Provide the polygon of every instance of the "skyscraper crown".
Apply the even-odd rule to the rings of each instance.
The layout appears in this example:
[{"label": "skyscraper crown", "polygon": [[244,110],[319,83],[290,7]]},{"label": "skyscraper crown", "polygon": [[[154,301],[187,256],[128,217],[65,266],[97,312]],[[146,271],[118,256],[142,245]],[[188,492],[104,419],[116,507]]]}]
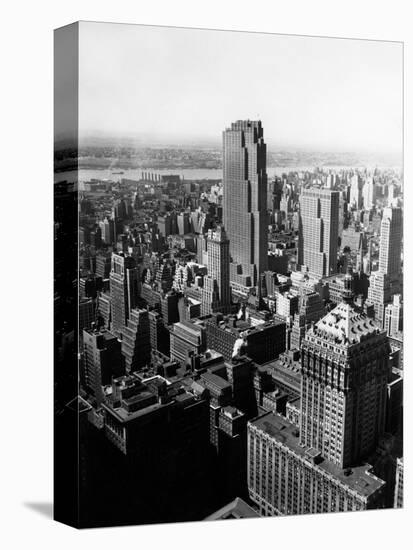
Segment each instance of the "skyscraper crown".
[{"label": "skyscraper crown", "polygon": [[318,322],[315,325],[308,333],[308,337],[315,336],[320,337],[324,340],[332,340],[337,344],[343,344],[350,345],[358,343],[367,336],[377,334],[381,331],[379,325],[372,319],[368,317],[363,313],[358,312],[351,304],[342,302]]}]

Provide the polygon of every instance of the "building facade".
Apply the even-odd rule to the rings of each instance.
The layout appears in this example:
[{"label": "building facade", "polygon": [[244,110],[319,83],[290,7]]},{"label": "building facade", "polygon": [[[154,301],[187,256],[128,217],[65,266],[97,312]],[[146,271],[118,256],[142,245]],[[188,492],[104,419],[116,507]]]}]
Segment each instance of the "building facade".
[{"label": "building facade", "polygon": [[324,457],[341,468],[346,468],[368,456],[376,447],[379,437],[385,429],[386,388],[390,376],[389,347],[386,334],[375,321],[356,311],[351,304],[342,302],[307,332],[301,348],[302,355],[301,360],[301,419],[300,442],[303,446],[318,449]]},{"label": "building facade", "polygon": [[130,314],[131,309],[137,306],[138,290],[138,273],[134,259],[132,257],[121,254],[113,253],[110,277],[111,309],[112,322],[111,329],[116,336],[120,335],[122,330],[125,326]]},{"label": "building facade", "polygon": [[230,259],[229,248],[230,244],[226,234],[225,230],[222,226],[218,226],[215,230],[209,229],[207,240],[208,274],[204,279],[204,286],[202,292],[202,301],[201,312],[203,316],[218,311],[224,314],[230,313],[231,307],[230,270]]},{"label": "building facade", "polygon": [[242,288],[258,285],[259,275],[267,269],[267,244],[268,240],[266,150],[261,121],[238,120],[223,132],[223,147],[224,151],[223,172],[223,220],[230,243],[231,267],[231,283]]},{"label": "building facade", "polygon": [[339,192],[326,189],[303,189],[300,198],[300,214],[298,262],[302,270],[306,270],[315,277],[323,277],[331,275],[337,272],[338,223],[339,215]]},{"label": "building facade", "polygon": [[248,423],[248,478],[249,496],[258,507],[261,515],[266,516],[337,512],[363,510],[380,506],[385,483],[371,473],[369,464],[345,471],[328,461],[322,459],[318,451],[304,448],[299,444],[298,431],[295,425],[276,413],[270,412]]},{"label": "building facade", "polygon": [[381,225],[380,241],[379,260],[379,270],[389,276],[391,280],[400,278],[401,260],[402,219],[402,212],[401,208],[392,208],[388,207],[384,209]]},{"label": "building facade", "polygon": [[111,333],[105,329],[101,330],[90,328],[83,331],[83,352],[81,374],[81,380],[82,386],[90,392],[94,397],[98,405],[102,402],[103,398],[102,386],[110,384],[112,376],[118,377],[123,374],[121,355],[121,345],[119,340]]},{"label": "building facade", "polygon": [[130,315],[126,325],[122,330],[122,353],[124,358],[126,371],[128,373],[139,370],[150,364],[151,356],[151,341],[150,334],[149,315],[147,309],[141,309],[135,308],[130,311]]},{"label": "building facade", "polygon": [[377,323],[355,309],[351,302],[352,294],[349,286],[347,298],[308,330],[301,346],[301,383],[299,409],[290,414],[292,422],[273,412],[251,421],[248,427],[248,482],[250,498],[258,505],[263,515],[299,514],[357,510],[384,506],[386,482],[372,473],[372,468],[366,461],[372,456],[386,427],[387,386],[390,378],[389,347],[386,334]]}]

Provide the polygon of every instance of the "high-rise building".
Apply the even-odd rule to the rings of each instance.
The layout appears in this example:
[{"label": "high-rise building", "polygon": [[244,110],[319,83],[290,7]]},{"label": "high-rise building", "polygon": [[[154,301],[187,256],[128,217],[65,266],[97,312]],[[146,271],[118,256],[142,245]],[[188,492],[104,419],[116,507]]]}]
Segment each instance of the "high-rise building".
[{"label": "high-rise building", "polygon": [[203,265],[207,265],[207,236],[203,234],[199,234],[196,238],[196,248],[197,260],[199,264]]},{"label": "high-rise building", "polygon": [[230,244],[226,234],[225,230],[222,226],[218,226],[215,230],[210,229],[208,232],[207,244],[208,266],[208,274],[204,279],[204,285],[202,293],[202,306],[201,311],[203,315],[219,311],[224,314],[229,313],[231,308],[230,273],[230,261],[229,248]]},{"label": "high-rise building", "polygon": [[103,393],[102,386],[110,384],[113,376],[117,377],[123,374],[121,358],[121,346],[120,342],[113,334],[106,330],[97,330],[93,328],[83,329],[83,353],[81,373],[81,381],[83,388],[93,395],[98,405],[103,401]]},{"label": "high-rise building", "polygon": [[401,458],[397,458],[396,469],[396,478],[394,498],[394,508],[403,508],[403,478],[404,468],[403,457]]},{"label": "high-rise building", "polygon": [[386,387],[390,374],[389,357],[389,347],[386,334],[375,321],[360,313],[349,303],[342,302],[311,328],[307,332],[301,348],[302,353],[301,418],[300,442],[302,446],[318,449],[326,459],[342,468],[346,468],[363,460],[375,449],[380,435],[384,432],[385,420]]},{"label": "high-rise building", "polygon": [[137,303],[138,293],[138,274],[135,262],[133,258],[122,254],[112,253],[112,260],[110,278],[111,308],[112,323],[111,327],[112,331],[116,336],[120,335],[122,330],[125,326],[130,314],[131,309],[135,307]]},{"label": "high-rise building", "polygon": [[181,236],[190,232],[190,213],[186,212],[182,212],[177,215],[177,220],[178,232]]},{"label": "high-rise building", "polygon": [[285,322],[278,318],[252,326],[249,322],[238,319],[234,316],[223,316],[220,314],[214,314],[205,322],[207,347],[221,353],[226,361],[230,361],[234,356],[245,354],[255,363],[262,364],[275,359],[285,350],[286,326]]},{"label": "high-rise building", "polygon": [[379,256],[379,270],[370,274],[368,293],[368,302],[374,306],[374,311],[376,319],[383,325],[385,318],[385,308],[390,303],[392,294],[400,290],[399,286],[401,270],[401,249],[402,227],[402,212],[400,208],[396,208],[386,207],[383,212],[383,216],[381,222]]},{"label": "high-rise building", "polygon": [[390,184],[388,187],[388,192],[387,203],[388,207],[392,207],[395,201],[395,186],[394,184]]},{"label": "high-rise building", "polygon": [[268,240],[267,201],[266,147],[263,136],[263,129],[261,121],[238,120],[223,132],[223,147],[224,151],[223,168],[223,220],[230,243],[231,268],[230,276],[234,291],[257,285],[260,274],[267,269],[267,244]]},{"label": "high-rise building", "polygon": [[96,310],[95,319],[97,323],[100,327],[106,328],[108,329],[110,325],[111,317],[111,298],[109,292],[103,292],[98,294],[96,305]]},{"label": "high-rise building", "polygon": [[374,309],[374,315],[377,321],[383,325],[384,321],[384,313],[386,305],[390,303],[391,299],[391,282],[389,276],[379,270],[371,273],[369,280],[368,297],[367,299],[368,303],[373,305]]},{"label": "high-rise building", "polygon": [[104,221],[99,222],[99,226],[101,230],[101,237],[103,241],[107,244],[112,244],[114,241],[115,230],[114,227],[114,221],[105,217]]},{"label": "high-rise building", "polygon": [[350,206],[355,208],[357,210],[361,209],[362,195],[362,183],[361,179],[358,174],[354,174],[351,178],[350,183]]},{"label": "high-rise building", "polygon": [[150,330],[148,312],[146,309],[133,308],[130,312],[126,325],[122,330],[122,353],[124,357],[126,370],[127,373],[137,371],[150,364],[151,354],[151,345]]},{"label": "high-rise building", "polygon": [[383,212],[380,237],[379,262],[379,270],[389,276],[391,280],[399,278],[401,266],[401,249],[402,227],[402,212],[401,208],[394,208],[386,207]]},{"label": "high-rise building", "polygon": [[304,339],[305,333],[309,325],[313,322],[317,322],[323,315],[325,311],[324,304],[318,292],[302,292],[300,296],[298,311],[294,316],[293,323],[291,330],[290,349],[300,349],[302,340]]},{"label": "high-rise building", "polygon": [[371,466],[367,464],[360,465],[344,470],[321,457],[321,453],[315,449],[302,447],[299,442],[299,431],[295,425],[277,413],[269,412],[248,423],[248,486],[250,499],[257,505],[261,516],[289,515],[361,510],[380,507],[382,505],[385,483],[373,474]]},{"label": "high-rise building", "polygon": [[95,271],[97,276],[101,277],[103,279],[107,279],[109,276],[111,268],[111,253],[102,252],[96,255],[96,269]]},{"label": "high-rise building", "polygon": [[[209,412],[208,401],[197,396],[180,384],[168,384],[164,378],[156,376],[142,382],[138,376],[131,375],[113,379],[111,394],[102,405],[104,416],[104,434],[107,444],[113,446],[114,455],[111,463],[114,478],[110,493],[117,501],[111,512],[111,517],[119,518],[118,523],[134,523],[135,513],[147,523],[171,520],[178,521],[182,516],[197,519],[194,510],[203,517],[208,513],[205,501],[209,499],[211,483],[209,472]],[[104,472],[101,478],[106,488],[108,469],[101,468]],[[97,456],[97,462],[105,460],[106,456]]]},{"label": "high-rise building", "polygon": [[286,318],[294,315],[298,311],[299,303],[299,296],[289,291],[283,293],[276,293],[276,313],[280,316]]},{"label": "high-rise building", "polygon": [[366,180],[363,186],[362,192],[363,196],[363,206],[365,210],[371,210],[375,206],[376,198],[376,186],[373,177],[369,176]]},{"label": "high-rise building", "polygon": [[300,217],[298,263],[312,275],[316,277],[323,277],[331,275],[337,272],[338,221],[339,215],[339,192],[326,189],[310,189],[303,190],[300,196]]},{"label": "high-rise building", "polygon": [[179,297],[177,293],[173,291],[168,292],[160,294],[160,310],[163,320],[166,325],[170,325],[179,321],[179,312],[178,307]]},{"label": "high-rise building", "polygon": [[384,328],[389,336],[395,336],[402,330],[403,316],[403,306],[401,297],[400,293],[393,296],[393,302],[387,305],[385,309],[384,316]]},{"label": "high-rise building", "polygon": [[169,357],[170,349],[170,334],[164,323],[162,316],[155,310],[153,310],[148,312],[150,335],[151,349],[159,352]]},{"label": "high-rise building", "polygon": [[95,307],[94,300],[86,297],[80,298],[79,305],[79,322],[78,320],[80,334],[84,328],[90,328],[95,319]]},{"label": "high-rise building", "polygon": [[172,287],[175,291],[179,293],[183,293],[185,288],[189,286],[192,281],[192,272],[188,264],[181,264],[176,267],[174,276],[173,281]]},{"label": "high-rise building", "polygon": [[385,482],[372,473],[372,467],[365,462],[375,450],[385,430],[386,414],[387,385],[390,378],[389,349],[386,335],[376,322],[356,310],[350,302],[352,297],[351,285],[348,285],[346,299],[308,330],[301,347],[301,393],[299,417],[299,427],[276,413],[269,413],[250,422],[248,426],[248,482],[250,498],[258,505],[263,515],[277,515],[355,510],[382,507],[385,499]]},{"label": "high-rise building", "polygon": [[181,321],[173,325],[173,329],[171,333],[170,344],[170,352],[172,360],[176,360],[184,364],[188,361],[191,352],[196,355],[202,353],[206,348],[205,328],[201,325],[187,321]]},{"label": "high-rise building", "polygon": [[165,214],[158,216],[157,221],[157,225],[159,229],[160,234],[165,237],[169,236],[169,235],[178,233],[177,216],[176,212],[169,212]]}]

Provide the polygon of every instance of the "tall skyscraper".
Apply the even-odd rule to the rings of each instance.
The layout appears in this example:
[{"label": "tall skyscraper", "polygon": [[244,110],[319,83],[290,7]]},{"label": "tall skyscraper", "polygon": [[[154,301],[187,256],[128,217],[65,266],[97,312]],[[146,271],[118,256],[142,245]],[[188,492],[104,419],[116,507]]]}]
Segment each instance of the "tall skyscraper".
[{"label": "tall skyscraper", "polygon": [[394,202],[395,202],[395,186],[394,184],[390,184],[388,187],[388,192],[387,205],[388,207],[392,207]]},{"label": "tall skyscraper", "polygon": [[379,270],[383,273],[387,274],[391,279],[398,279],[400,275],[401,261],[401,249],[402,227],[402,213],[401,208],[394,208],[386,207],[384,210],[381,225],[380,243],[379,256]]},{"label": "tall skyscraper", "polygon": [[202,294],[202,314],[206,314],[219,311],[224,314],[229,313],[231,306],[230,277],[230,261],[229,248],[230,244],[226,234],[225,230],[222,226],[218,226],[215,230],[210,229],[208,232],[207,243],[208,269],[208,274],[204,280],[204,286]]},{"label": "tall skyscraper", "polygon": [[102,240],[107,244],[111,244],[115,241],[114,237],[115,233],[114,222],[111,218],[109,220],[107,216],[103,221],[99,222],[99,226],[101,230]]},{"label": "tall skyscraper", "polygon": [[342,511],[382,507],[385,499],[385,482],[374,474],[366,460],[370,458],[385,430],[387,383],[390,377],[389,350],[386,333],[374,321],[356,310],[351,303],[351,284],[347,285],[346,299],[308,330],[301,348],[301,398],[299,427],[276,413],[268,413],[251,421],[248,426],[248,484],[250,497],[259,507],[262,515],[276,515]]},{"label": "tall skyscraper", "polygon": [[94,397],[99,405],[103,399],[103,393],[102,386],[110,384],[112,377],[122,376],[123,372],[121,358],[121,345],[119,341],[113,334],[106,330],[98,330],[94,328],[88,328],[83,330],[83,353],[81,373],[81,380],[82,384]]},{"label": "tall skyscraper", "polygon": [[391,282],[389,276],[385,273],[379,270],[377,271],[373,271],[370,275],[369,282],[368,295],[367,299],[368,303],[373,305],[375,319],[381,323],[381,326],[383,326],[386,305],[390,303],[391,299]]},{"label": "tall skyscraper", "polygon": [[224,161],[223,166],[223,220],[230,243],[230,253],[231,259],[230,278],[234,291],[238,288],[245,291],[246,287],[257,286],[259,275],[267,269],[267,245],[268,241],[267,200],[266,147],[264,141],[261,121],[238,120],[223,132]]},{"label": "tall skyscraper", "polygon": [[395,294],[393,297],[393,303],[387,305],[385,309],[384,316],[384,327],[386,331],[389,336],[396,336],[402,330],[403,318],[403,309],[402,298],[400,294]]},{"label": "tall skyscraper", "polygon": [[323,457],[342,468],[357,464],[364,459],[375,449],[380,435],[384,432],[385,420],[386,387],[390,374],[388,341],[386,334],[376,322],[359,312],[349,303],[342,302],[308,331],[302,344],[301,422],[300,439],[301,445],[319,450]]},{"label": "tall skyscraper", "polygon": [[402,227],[402,212],[400,208],[385,207],[381,223],[379,255],[379,270],[370,274],[368,293],[368,302],[374,306],[375,318],[383,325],[385,318],[385,308],[390,303],[392,295],[400,291],[399,285],[401,272],[401,249]]},{"label": "tall skyscraper", "polygon": [[112,324],[111,329],[114,334],[119,337],[130,315],[131,308],[136,307],[138,295],[138,273],[135,262],[133,258],[122,254],[112,253],[112,260],[110,278],[110,283]]},{"label": "tall skyscraper", "polygon": [[370,210],[374,207],[376,199],[376,186],[373,177],[369,176],[366,180],[363,186],[362,192],[363,196],[363,206],[365,210]]},{"label": "tall skyscraper", "polygon": [[140,369],[150,364],[151,356],[151,350],[150,329],[148,311],[144,309],[133,308],[130,312],[126,325],[122,330],[122,353],[124,357],[126,372],[129,373]]},{"label": "tall skyscraper", "polygon": [[337,272],[338,221],[339,217],[339,192],[326,189],[310,189],[303,190],[300,196],[300,219],[298,261],[299,265],[307,269],[310,274],[316,277],[323,277],[331,275]]},{"label": "tall skyscraper", "polygon": [[354,174],[351,178],[350,183],[350,206],[355,208],[357,210],[361,209],[362,195],[362,183],[361,179],[358,174]]}]

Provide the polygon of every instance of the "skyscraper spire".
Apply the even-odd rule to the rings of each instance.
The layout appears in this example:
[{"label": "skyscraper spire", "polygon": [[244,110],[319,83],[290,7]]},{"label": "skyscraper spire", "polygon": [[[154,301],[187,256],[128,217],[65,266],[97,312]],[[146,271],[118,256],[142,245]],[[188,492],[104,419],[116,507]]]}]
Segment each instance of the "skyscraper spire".
[{"label": "skyscraper spire", "polygon": [[350,266],[348,266],[347,271],[344,277],[344,288],[342,296],[343,302],[347,303],[348,304],[352,304],[354,299],[354,277],[352,269]]}]

